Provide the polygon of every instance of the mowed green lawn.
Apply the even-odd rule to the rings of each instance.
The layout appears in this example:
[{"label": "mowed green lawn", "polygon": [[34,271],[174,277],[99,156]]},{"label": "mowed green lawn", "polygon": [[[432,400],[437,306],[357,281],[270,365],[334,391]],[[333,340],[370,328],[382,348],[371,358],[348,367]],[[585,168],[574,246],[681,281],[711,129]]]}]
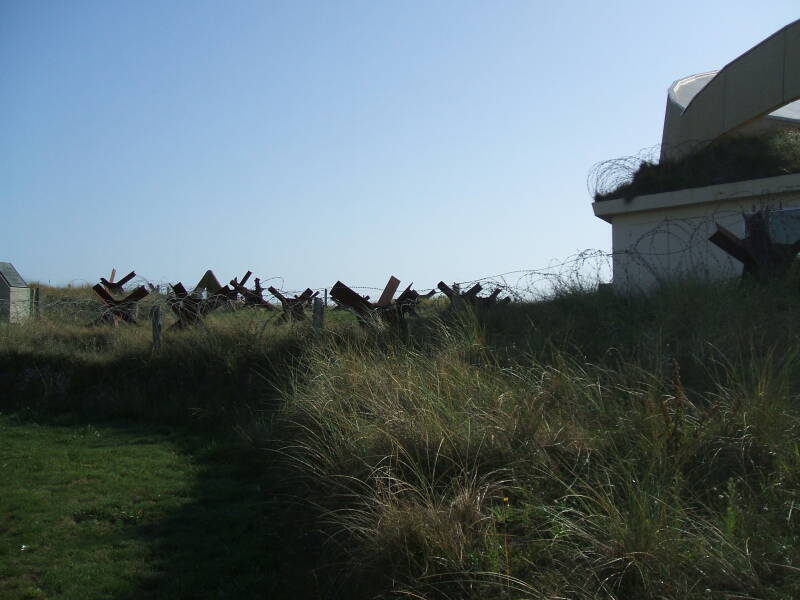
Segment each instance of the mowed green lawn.
[{"label": "mowed green lawn", "polygon": [[0,416],[0,599],[42,598],[85,599],[115,598],[257,598],[275,596],[288,591],[280,582],[283,562],[292,559],[276,551],[280,546],[271,530],[275,516],[254,463],[264,457],[254,457],[205,433],[201,438],[173,428],[143,425],[96,425],[79,422],[41,423],[7,414]]}]

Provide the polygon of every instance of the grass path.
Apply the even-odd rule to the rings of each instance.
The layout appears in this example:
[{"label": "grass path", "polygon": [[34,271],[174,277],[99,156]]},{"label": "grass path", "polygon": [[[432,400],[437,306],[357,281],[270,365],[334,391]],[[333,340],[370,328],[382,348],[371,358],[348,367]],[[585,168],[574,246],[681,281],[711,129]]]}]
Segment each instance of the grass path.
[{"label": "grass path", "polygon": [[40,423],[0,413],[0,597],[5,599],[198,598],[258,598],[286,594],[280,573],[287,558],[274,550],[279,545],[269,528],[275,517],[254,462],[234,446],[205,435],[201,438],[173,428],[148,425],[98,425],[72,422]]}]

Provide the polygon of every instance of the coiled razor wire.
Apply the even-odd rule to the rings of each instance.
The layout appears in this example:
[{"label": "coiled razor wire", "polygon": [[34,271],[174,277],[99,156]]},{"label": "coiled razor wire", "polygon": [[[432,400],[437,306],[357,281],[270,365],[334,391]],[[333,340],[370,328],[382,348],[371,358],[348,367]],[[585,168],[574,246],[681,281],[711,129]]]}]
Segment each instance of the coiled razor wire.
[{"label": "coiled razor wire", "polygon": [[[658,283],[665,283],[664,258],[668,256],[670,273],[690,273],[707,279],[710,273],[735,272],[739,266],[733,258],[722,253],[710,251],[708,235],[717,221],[728,219],[741,213],[730,210],[720,210],[703,217],[684,219],[666,218],[652,225],[626,248],[616,253],[595,249],[587,249],[559,261],[554,261],[542,268],[513,270],[462,281],[450,282],[464,291],[479,283],[488,294],[495,289],[517,301],[532,301],[541,300],[566,291],[595,289],[600,284],[611,281],[612,269],[617,269],[616,277],[633,268],[645,271]],[[39,303],[39,314],[50,317],[90,322],[109,310],[98,299],[59,297],[60,289],[46,291]],[[159,304],[165,308],[165,315],[173,297],[170,284],[138,276],[131,284],[145,286],[152,293],[140,303],[142,308]],[[282,289],[285,280],[278,275],[261,280],[270,282],[286,296],[299,295],[303,291]],[[380,293],[385,288],[373,286],[348,286],[360,293]],[[439,293],[438,288],[416,288],[422,294],[432,291]],[[273,298],[265,296],[268,301],[278,309],[281,305]],[[310,288],[321,295],[329,286]],[[281,312],[269,313],[268,319],[277,318]],[[0,299],[0,310],[7,311]],[[73,281],[83,283],[88,287],[91,282]]]}]

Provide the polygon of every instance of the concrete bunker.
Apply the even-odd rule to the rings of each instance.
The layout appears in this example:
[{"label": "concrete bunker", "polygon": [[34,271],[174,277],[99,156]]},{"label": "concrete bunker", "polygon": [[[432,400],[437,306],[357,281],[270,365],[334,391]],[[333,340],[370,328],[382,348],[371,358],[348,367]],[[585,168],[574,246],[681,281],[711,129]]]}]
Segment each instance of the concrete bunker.
[{"label": "concrete bunker", "polygon": [[[614,288],[626,292],[645,292],[669,281],[690,277],[710,282],[742,274],[742,264],[707,240],[719,224],[742,238],[745,234],[745,214],[768,209],[771,231],[782,240],[793,244],[800,236],[800,169],[779,168],[741,178],[734,172],[720,183],[698,179],[669,186],[664,191],[627,185],[618,187],[619,194],[596,194],[593,206],[594,214],[612,225]],[[659,161],[652,167],[686,164],[722,147],[773,136],[785,136],[800,151],[800,26],[799,20],[784,27],[718,71],[698,74],[677,80],[669,88]]]}]

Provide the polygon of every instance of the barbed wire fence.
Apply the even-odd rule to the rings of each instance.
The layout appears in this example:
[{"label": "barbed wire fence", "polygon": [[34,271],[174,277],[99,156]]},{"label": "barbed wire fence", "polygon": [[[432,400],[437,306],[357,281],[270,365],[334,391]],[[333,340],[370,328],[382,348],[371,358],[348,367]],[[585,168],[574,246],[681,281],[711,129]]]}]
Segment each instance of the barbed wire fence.
[{"label": "barbed wire fence", "polygon": [[[592,249],[582,251],[563,260],[554,261],[542,268],[513,270],[462,281],[447,282],[464,289],[480,284],[486,290],[499,289],[502,295],[507,295],[517,302],[541,300],[563,291],[596,288],[598,284],[611,281],[611,253],[601,250]],[[110,309],[98,299],[85,295],[94,282],[75,279],[65,288],[44,286],[44,292],[33,311],[44,317],[55,320],[80,323],[96,321]],[[138,276],[125,285],[130,290],[142,285],[151,293],[139,302],[139,314],[145,309],[157,305],[161,307],[164,314],[170,314],[170,306],[174,299],[171,283]],[[287,297],[300,294],[302,290],[285,289],[283,277],[277,276],[261,279],[262,286],[272,285]],[[380,287],[367,285],[349,286],[360,294],[374,296],[384,290]],[[280,304],[270,293],[263,296],[275,309],[280,309]],[[323,297],[332,286],[309,288]],[[274,312],[261,309],[269,320],[280,317],[280,310]],[[432,291],[437,295],[442,294],[436,287],[416,288],[422,294]],[[0,312],[9,310],[0,301]]]},{"label": "barbed wire fence", "polygon": [[[555,260],[540,268],[512,270],[461,281],[445,282],[463,290],[479,284],[487,291],[497,290],[517,302],[545,300],[561,293],[578,290],[591,290],[613,280],[630,292],[647,292],[672,280],[688,276],[707,281],[720,278],[720,274],[733,278],[741,274],[742,264],[707,241],[719,222],[743,233],[743,214],[741,210],[718,209],[701,216],[680,219],[668,217],[641,224],[640,232],[614,252],[596,249],[587,249],[561,260]],[[72,280],[72,289],[46,287],[37,308],[39,314],[52,319],[77,322],[90,322],[99,318],[107,309],[99,299],[78,294],[93,284],[88,281]],[[164,314],[170,314],[170,304],[175,301],[170,283],[139,276],[128,283],[128,290],[142,285],[151,292],[140,304],[142,308],[160,304]],[[303,290],[286,289],[282,276],[260,279],[262,287],[273,286],[287,297],[299,295]],[[348,286],[359,294],[374,296],[383,291],[382,287],[368,285]],[[276,297],[266,293],[264,299],[274,308],[281,309]],[[282,311],[262,310],[268,320],[279,318]],[[323,297],[332,286],[321,286],[309,289]],[[441,293],[436,287],[416,288],[420,295],[432,291],[437,295]],[[757,210],[771,203],[754,200],[752,210]],[[9,310],[0,302],[0,314]]]}]

